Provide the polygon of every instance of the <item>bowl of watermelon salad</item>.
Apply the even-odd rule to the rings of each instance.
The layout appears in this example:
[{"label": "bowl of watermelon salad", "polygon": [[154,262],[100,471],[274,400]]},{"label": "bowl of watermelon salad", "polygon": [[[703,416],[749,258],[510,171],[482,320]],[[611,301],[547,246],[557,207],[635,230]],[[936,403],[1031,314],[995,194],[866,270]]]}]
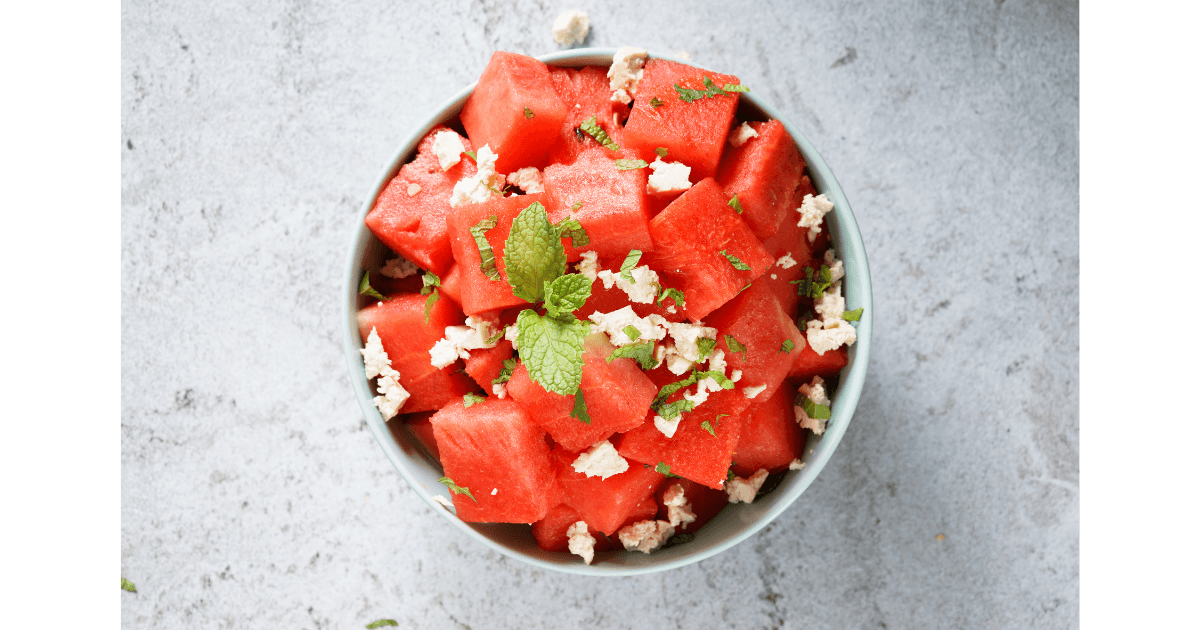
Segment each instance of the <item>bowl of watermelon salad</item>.
[{"label": "bowl of watermelon salad", "polygon": [[864,247],[849,203],[829,168],[801,132],[736,78],[631,47],[578,49],[534,57],[497,51],[478,80],[442,105],[403,142],[364,202],[350,251],[343,294],[344,344],[353,386],[372,433],[403,478],[448,523],[502,554],[551,570],[590,575],[633,575],[675,568],[712,556],[751,536],[793,503],[821,471],[846,431],[865,379],[872,321],[871,288]]}]

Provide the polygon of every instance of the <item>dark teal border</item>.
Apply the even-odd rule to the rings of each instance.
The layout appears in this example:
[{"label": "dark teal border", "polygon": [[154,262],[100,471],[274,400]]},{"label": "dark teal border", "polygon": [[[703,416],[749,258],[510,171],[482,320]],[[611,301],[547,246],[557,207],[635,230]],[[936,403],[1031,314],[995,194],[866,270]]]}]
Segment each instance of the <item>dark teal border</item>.
[{"label": "dark teal border", "polygon": [[1200,414],[1191,398],[1200,388],[1200,368],[1196,367],[1196,271],[1200,270],[1200,151],[1197,119],[1200,90],[1198,75],[1200,7],[1190,2],[1086,2],[1081,6],[1081,145],[1082,301],[1089,315],[1082,318],[1081,416],[1082,470],[1082,626],[1088,629],[1195,628],[1198,547]]},{"label": "dark teal border", "polygon": [[0,510],[5,546],[0,582],[6,628],[45,628],[56,625],[114,628],[120,623],[118,593],[113,591],[119,536],[118,448],[119,382],[119,219],[118,139],[110,136],[119,119],[118,4],[106,2],[7,2],[0,10],[0,57],[4,71],[0,103],[4,113],[0,163],[4,212],[0,216],[0,269],[4,270],[4,361],[0,362],[4,396],[0,445],[0,479],[5,495]]}]

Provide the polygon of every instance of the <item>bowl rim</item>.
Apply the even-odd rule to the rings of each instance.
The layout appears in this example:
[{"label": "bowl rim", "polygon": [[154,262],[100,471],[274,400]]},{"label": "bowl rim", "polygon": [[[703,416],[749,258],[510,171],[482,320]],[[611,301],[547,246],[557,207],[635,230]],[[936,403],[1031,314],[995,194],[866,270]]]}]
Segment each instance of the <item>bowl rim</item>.
[{"label": "bowl rim", "polygon": [[[709,547],[672,559],[632,567],[613,563],[554,563],[508,547],[475,529],[482,524],[467,524],[433,500],[433,495],[408,468],[410,456],[403,453],[376,407],[359,351],[363,347],[357,327],[358,285],[364,270],[361,263],[373,235],[363,222],[378,196],[430,130],[455,116],[478,83],[474,81],[453,95],[423,119],[400,144],[375,181],[357,214],[340,294],[343,347],[353,387],[368,426],[394,468],[423,501],[455,527],[496,552],[537,567],[570,574],[601,576],[632,576],[670,570],[707,559],[742,542],[773,521],[799,498],[824,468],[844,436],[859,401],[867,373],[873,318],[873,305],[869,270],[861,234],[846,196],[826,162],[804,134],[775,107],[750,91],[740,96],[769,117],[781,121],[800,149],[815,187],[834,202],[833,221],[827,221],[834,242],[838,243],[846,273],[843,285],[847,305],[865,309],[856,328],[858,340],[849,350],[849,363],[840,376],[826,432],[819,438],[811,435],[805,447],[810,450],[804,468],[791,475],[770,496],[770,507],[736,533]],[[610,64],[617,47],[567,49],[534,57],[547,64],[569,67]],[[650,52],[649,58],[662,58],[710,71],[702,65],[672,56]]]}]

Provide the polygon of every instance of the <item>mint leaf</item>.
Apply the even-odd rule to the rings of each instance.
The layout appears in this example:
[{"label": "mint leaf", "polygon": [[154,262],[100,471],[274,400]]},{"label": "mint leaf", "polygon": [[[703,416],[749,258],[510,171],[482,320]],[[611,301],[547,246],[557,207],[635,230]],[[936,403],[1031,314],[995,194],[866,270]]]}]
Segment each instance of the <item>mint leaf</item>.
[{"label": "mint leaf", "polygon": [[720,387],[727,390],[733,388],[734,384],[723,372],[714,370],[708,371],[700,371],[695,373],[697,382],[706,378],[710,378],[717,382]]},{"label": "mint leaf", "polygon": [[665,147],[657,147],[654,152],[660,157],[666,157],[668,154],[668,149]]},{"label": "mint leaf", "polygon": [[628,336],[631,341],[635,341],[639,338],[641,334],[639,330],[635,327],[631,325],[628,325],[622,329],[624,333]]},{"label": "mint leaf", "polygon": [[699,90],[684,88],[677,84],[673,85],[681,100],[688,103],[705,98],[718,96],[728,94],[722,88],[715,85],[710,77],[704,76],[703,80],[706,90]]},{"label": "mint leaf", "polygon": [[751,90],[747,86],[736,84],[727,83],[723,86],[723,90],[727,92],[748,92]]},{"label": "mint leaf", "polygon": [[524,116],[526,119],[530,119],[534,117],[535,116],[534,112],[529,109],[531,108],[525,107],[524,110]]},{"label": "mint leaf", "polygon": [[608,149],[619,152],[621,148],[614,142],[609,137],[603,129],[597,123],[597,117],[594,115],[582,122],[579,128],[594,138],[603,146]]},{"label": "mint leaf", "polygon": [[502,364],[502,368],[498,375],[492,382],[494,384],[503,384],[508,382],[511,378],[517,363],[517,358],[513,357],[505,360]]},{"label": "mint leaf", "polygon": [[672,420],[683,413],[690,412],[696,407],[693,401],[685,399],[681,399],[672,403],[660,404],[652,408],[665,420]]},{"label": "mint leaf", "polygon": [[702,361],[708,357],[715,348],[717,342],[716,339],[704,338],[697,339],[697,345],[699,353],[699,359]]},{"label": "mint leaf", "polygon": [[518,343],[523,361],[529,371],[531,379],[537,382],[546,390],[564,395],[573,395],[578,389],[582,380],[583,354],[583,339],[590,331],[590,323],[580,322],[574,319],[559,319],[539,316],[534,310],[526,309],[519,314],[516,324],[518,328]]},{"label": "mint leaf", "polygon": [[670,473],[670,466],[665,463],[661,461],[655,466],[655,471],[668,477],[680,478],[678,477],[680,476]]},{"label": "mint leaf", "polygon": [[681,290],[670,288],[662,288],[658,300],[658,304],[660,307],[665,299],[672,299],[681,308],[685,307],[686,296]]},{"label": "mint leaf", "polygon": [[650,165],[645,161],[640,159],[619,159],[614,161],[615,165],[618,170],[634,170],[646,167]]},{"label": "mint leaf", "polygon": [[802,393],[797,395],[797,400],[807,416],[812,419],[831,419],[831,412],[829,407],[824,405],[818,405]]},{"label": "mint leaf", "polygon": [[499,331],[494,335],[485,341],[485,345],[492,346],[497,343],[505,336],[506,332],[505,327],[501,327]]},{"label": "mint leaf", "polygon": [[852,311],[845,311],[842,315],[842,319],[846,321],[860,321],[863,310],[861,307]]},{"label": "mint leaf", "polygon": [[458,486],[450,477],[441,477],[438,481],[448,487],[453,494],[464,494],[477,503],[478,502],[473,496],[469,488]]},{"label": "mint leaf", "polygon": [[[574,218],[569,216],[562,219],[553,226],[560,238],[567,237],[571,238],[572,247],[579,248],[586,246],[590,243],[590,239],[586,231],[579,222]],[[582,204],[582,202],[577,202],[577,204]]]},{"label": "mint leaf", "polygon": [[498,220],[496,215],[490,215],[487,219],[483,219],[469,230],[476,243],[481,258],[480,269],[490,280],[498,281],[502,278],[497,268],[493,250],[485,235],[488,230],[496,227]]},{"label": "mint leaf", "polygon": [[652,403],[652,407],[656,404],[664,402],[670,396],[676,392],[697,382],[696,374],[694,370],[691,375],[685,379],[664,385],[656,396]]},{"label": "mint leaf", "polygon": [[422,277],[423,287],[420,292],[421,295],[428,295],[431,291],[435,291],[437,287],[441,287],[440,279],[436,274],[431,271],[427,271]]},{"label": "mint leaf", "polygon": [[469,408],[475,404],[484,402],[485,398],[476,394],[468,393],[463,396],[463,408]]},{"label": "mint leaf", "polygon": [[719,423],[720,418],[729,416],[731,414],[719,414],[715,417],[714,421],[718,421]]},{"label": "mint leaf", "polygon": [[360,294],[380,300],[385,301],[389,299],[381,294],[373,288],[371,286],[369,282],[369,273],[364,273],[363,277],[358,290]]},{"label": "mint leaf", "polygon": [[727,253],[727,250],[721,250],[719,253],[723,255],[731,264],[735,269],[745,271],[751,270],[751,267],[743,262],[737,257],[731,254]]},{"label": "mint leaf", "polygon": [[747,347],[742,344],[731,335],[723,335],[724,338],[730,350],[731,354],[735,354],[741,351],[743,361],[746,360]]},{"label": "mint leaf", "polygon": [[[643,370],[649,370],[654,368],[657,363],[654,357],[654,343],[649,341],[617,347],[605,360],[610,363],[614,358],[628,358],[637,362]],[[626,330],[627,336],[630,332]]]},{"label": "mint leaf", "polygon": [[701,428],[708,432],[714,437],[716,436],[715,431],[713,427],[708,420],[701,422]]},{"label": "mint leaf", "polygon": [[545,306],[548,316],[552,318],[572,317],[571,313],[582,307],[591,293],[591,282],[587,277],[580,274],[570,274],[560,276],[551,282],[547,282],[545,288]]},{"label": "mint leaf", "polygon": [[631,250],[627,255],[620,268],[620,272],[621,277],[631,284],[635,284],[635,281],[630,271],[636,267],[642,255],[641,250]]},{"label": "mint leaf", "polygon": [[574,212],[579,210],[582,206],[583,205],[583,201],[581,199],[580,201],[576,201],[570,208],[570,212]]},{"label": "mint leaf", "polygon": [[137,591],[135,585],[122,577],[121,580],[121,589],[129,592],[136,593]]},{"label": "mint leaf", "polygon": [[374,630],[381,627],[388,626],[396,626],[400,625],[395,621],[390,619],[380,619],[370,623],[365,626],[368,630]]},{"label": "mint leaf", "polygon": [[477,159],[475,151],[471,150],[469,151],[464,151],[464,154],[473,161],[477,163]]},{"label": "mint leaf", "polygon": [[436,288],[433,288],[425,302],[425,322],[427,325],[430,323],[431,313],[434,303],[439,299],[440,295]]},{"label": "mint leaf", "polygon": [[790,353],[795,347],[794,343],[790,338],[784,340],[781,345],[779,353]]},{"label": "mint leaf", "polygon": [[654,96],[649,103],[652,107],[656,108],[660,107],[665,103],[661,100]]},{"label": "mint leaf", "polygon": [[550,223],[545,209],[540,202],[534,202],[523,210],[513,221],[509,236],[505,243],[505,261],[508,281],[515,295],[531,303],[543,301],[545,284],[563,275],[566,265],[565,249],[557,232]]},{"label": "mint leaf", "polygon": [[586,425],[590,425],[590,417],[587,411],[583,393],[581,389],[574,394],[574,404],[570,416],[576,418]]},{"label": "mint leaf", "polygon": [[735,193],[732,198],[727,205],[731,207],[739,214],[743,214],[743,209],[737,197],[737,194]]}]

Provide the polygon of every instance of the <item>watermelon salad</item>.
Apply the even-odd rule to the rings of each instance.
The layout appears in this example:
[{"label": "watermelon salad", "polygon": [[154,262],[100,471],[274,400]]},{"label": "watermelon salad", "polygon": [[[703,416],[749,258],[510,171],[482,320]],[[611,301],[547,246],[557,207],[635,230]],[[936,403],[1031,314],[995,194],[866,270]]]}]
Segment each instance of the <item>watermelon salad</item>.
[{"label": "watermelon salad", "polygon": [[814,188],[796,144],[778,120],[739,120],[739,94],[748,90],[737,78],[662,59],[629,47],[619,49],[610,67],[552,68],[529,56],[495,52],[457,119],[432,129],[375,201],[365,224],[394,255],[363,275],[359,291],[369,299],[357,314],[364,364],[384,420],[405,424],[442,468],[451,500],[436,498],[465,522],[527,523],[540,548],[576,554],[589,564],[604,549],[648,552],[685,541],[730,503],[749,503],[785,474],[800,467],[808,432],[821,434],[829,417],[834,381],[847,362],[861,310],[848,311],[840,288],[845,269],[832,248],[824,217],[834,205]]}]

